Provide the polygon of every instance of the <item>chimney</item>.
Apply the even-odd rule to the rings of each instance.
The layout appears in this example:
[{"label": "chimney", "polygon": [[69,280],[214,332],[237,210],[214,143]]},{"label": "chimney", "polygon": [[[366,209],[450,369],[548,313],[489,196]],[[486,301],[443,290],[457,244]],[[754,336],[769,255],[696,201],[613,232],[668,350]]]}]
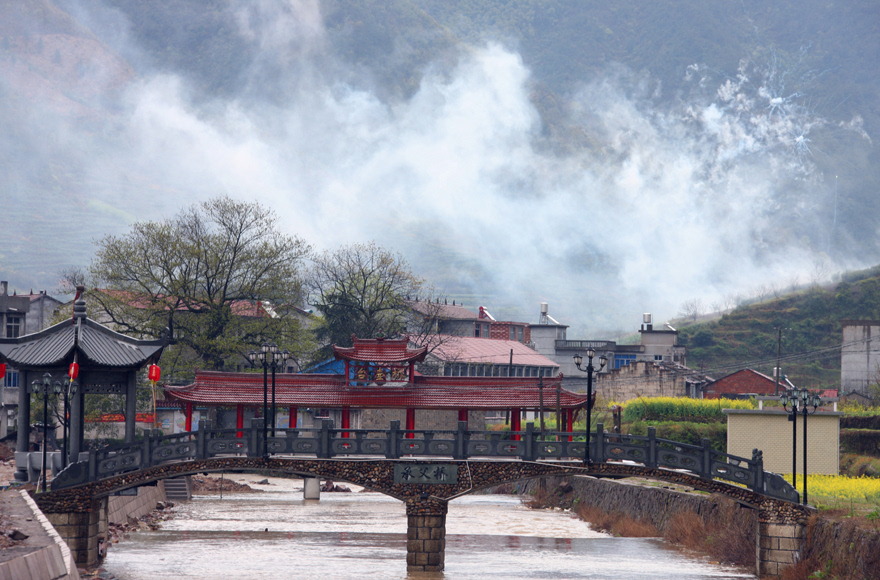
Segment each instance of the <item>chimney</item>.
[{"label": "chimney", "polygon": [[8,281],[0,281],[0,295],[4,295],[2,296],[8,295]]}]

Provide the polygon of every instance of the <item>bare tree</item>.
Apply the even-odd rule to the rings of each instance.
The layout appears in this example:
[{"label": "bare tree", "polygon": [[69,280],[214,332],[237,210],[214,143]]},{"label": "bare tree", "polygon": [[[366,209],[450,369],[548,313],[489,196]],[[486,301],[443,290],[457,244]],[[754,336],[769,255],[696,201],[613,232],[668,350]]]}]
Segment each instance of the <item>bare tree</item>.
[{"label": "bare tree", "polygon": [[771,291],[767,285],[762,284],[753,289],[752,294],[753,298],[759,303],[763,303]]},{"label": "bare tree", "polygon": [[699,298],[694,298],[684,301],[680,307],[679,316],[686,319],[690,319],[696,321],[703,313],[704,308],[702,302]]},{"label": "bare tree", "polygon": [[737,295],[730,293],[723,295],[722,301],[723,299],[724,310],[732,310],[738,305],[739,299]]},{"label": "bare tree", "polygon": [[822,253],[813,260],[812,267],[810,273],[810,282],[812,287],[818,287],[829,279],[831,270],[830,262],[826,255]]}]

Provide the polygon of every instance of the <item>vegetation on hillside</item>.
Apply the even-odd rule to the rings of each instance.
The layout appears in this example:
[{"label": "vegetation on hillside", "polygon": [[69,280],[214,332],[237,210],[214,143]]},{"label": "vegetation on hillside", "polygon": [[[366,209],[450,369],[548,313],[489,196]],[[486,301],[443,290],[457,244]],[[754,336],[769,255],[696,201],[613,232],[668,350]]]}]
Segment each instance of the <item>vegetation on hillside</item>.
[{"label": "vegetation on hillside", "polygon": [[712,322],[691,324],[680,328],[680,343],[687,346],[688,367],[702,370],[717,379],[742,368],[750,368],[771,376],[776,365],[778,329],[782,329],[781,352],[781,370],[796,386],[814,389],[837,389],[840,383],[840,350],[842,339],[842,320],[880,320],[880,271],[873,269],[845,274],[836,285],[828,289],[816,286],[762,302],[739,307]]}]

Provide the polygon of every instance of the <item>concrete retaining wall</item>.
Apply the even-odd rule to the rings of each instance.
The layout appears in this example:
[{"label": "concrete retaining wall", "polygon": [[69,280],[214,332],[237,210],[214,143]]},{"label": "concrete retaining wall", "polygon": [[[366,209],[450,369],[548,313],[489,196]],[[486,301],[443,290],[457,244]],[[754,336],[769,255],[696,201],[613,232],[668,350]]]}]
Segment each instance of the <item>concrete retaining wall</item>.
[{"label": "concrete retaining wall", "polygon": [[21,496],[32,512],[33,518],[39,522],[45,532],[47,546],[16,558],[0,563],[0,578],[14,580],[80,580],[79,574],[68,546],[45,517],[30,496],[24,491],[20,491]]}]

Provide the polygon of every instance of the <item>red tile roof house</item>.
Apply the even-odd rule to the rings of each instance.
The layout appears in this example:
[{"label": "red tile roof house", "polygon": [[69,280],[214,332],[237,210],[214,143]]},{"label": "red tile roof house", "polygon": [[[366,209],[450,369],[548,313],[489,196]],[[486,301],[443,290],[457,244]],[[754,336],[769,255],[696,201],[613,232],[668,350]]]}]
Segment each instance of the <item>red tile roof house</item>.
[{"label": "red tile roof house", "polygon": [[703,397],[709,399],[751,395],[755,394],[769,396],[780,395],[792,386],[783,379],[779,383],[779,390],[777,394],[775,379],[751,369],[743,369],[707,384],[703,388]]},{"label": "red tile roof house", "polygon": [[430,330],[437,333],[464,337],[485,338],[497,340],[508,340],[529,344],[531,340],[529,324],[524,322],[508,321],[497,321],[484,306],[480,306],[477,312],[472,311],[461,305],[433,302],[409,301],[409,306],[416,313],[424,317],[426,321],[432,322]]}]

